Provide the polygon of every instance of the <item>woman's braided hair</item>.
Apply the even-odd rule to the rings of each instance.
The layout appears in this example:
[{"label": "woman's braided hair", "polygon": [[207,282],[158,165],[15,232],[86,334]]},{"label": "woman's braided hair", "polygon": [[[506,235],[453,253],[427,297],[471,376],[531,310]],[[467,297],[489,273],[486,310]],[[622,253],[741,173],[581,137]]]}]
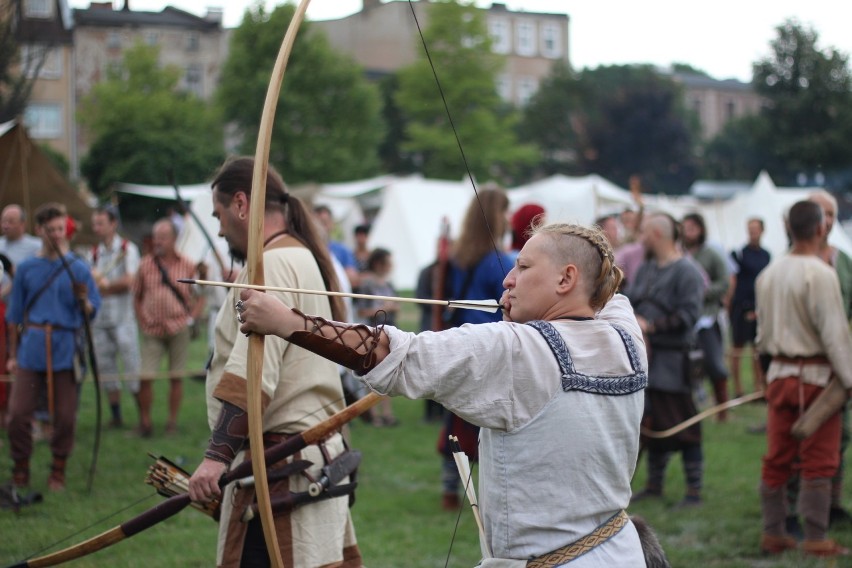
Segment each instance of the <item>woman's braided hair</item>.
[{"label": "woman's braided hair", "polygon": [[594,281],[587,280],[590,306],[597,310],[601,309],[616,293],[623,279],[623,272],[615,263],[614,254],[610,243],[598,227],[586,227],[581,225],[560,223],[535,225],[531,230],[532,234],[544,234],[552,237],[556,252],[561,255],[560,261],[577,265],[583,275],[596,274]]}]

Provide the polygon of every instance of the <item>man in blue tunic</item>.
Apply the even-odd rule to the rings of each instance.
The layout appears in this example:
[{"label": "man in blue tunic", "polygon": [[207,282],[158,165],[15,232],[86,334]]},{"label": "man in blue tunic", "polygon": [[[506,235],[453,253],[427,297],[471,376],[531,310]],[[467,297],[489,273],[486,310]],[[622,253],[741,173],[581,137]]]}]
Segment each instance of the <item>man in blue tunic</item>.
[{"label": "man in blue tunic", "polygon": [[22,262],[16,270],[6,318],[8,329],[10,355],[6,368],[14,378],[9,410],[9,434],[11,455],[14,462],[13,483],[19,487],[27,487],[29,483],[29,462],[33,447],[31,421],[41,391],[46,389],[54,427],[50,443],[53,459],[48,484],[49,490],[58,491],[65,487],[65,463],[73,447],[78,401],[78,392],[74,369],[78,333],[84,322],[83,317],[92,317],[99,307],[101,300],[87,264],[69,251],[66,233],[67,214],[64,205],[48,202],[35,211],[37,234],[43,242],[39,255]]}]

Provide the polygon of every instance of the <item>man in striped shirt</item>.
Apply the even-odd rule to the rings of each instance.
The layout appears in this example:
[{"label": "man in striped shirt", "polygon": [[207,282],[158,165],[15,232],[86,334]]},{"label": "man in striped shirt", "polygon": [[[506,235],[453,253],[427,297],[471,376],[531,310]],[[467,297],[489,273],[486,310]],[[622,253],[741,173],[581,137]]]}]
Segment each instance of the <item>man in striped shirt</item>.
[{"label": "man in striped shirt", "polygon": [[[141,346],[142,376],[149,376],[157,372],[164,354],[168,354],[168,369],[170,373],[185,370],[192,326],[204,309],[204,296],[194,295],[192,288],[178,284],[177,279],[195,277],[196,264],[176,251],[177,229],[170,219],[161,219],[154,224],[152,231],[153,251],[141,260],[134,284],[134,307],[142,336]],[[140,435],[147,438],[152,434],[151,409],[154,400],[151,379],[141,381],[139,395],[140,417]],[[182,397],[182,378],[172,376],[170,380],[169,415],[166,427],[166,434],[176,433],[178,413]]]}]

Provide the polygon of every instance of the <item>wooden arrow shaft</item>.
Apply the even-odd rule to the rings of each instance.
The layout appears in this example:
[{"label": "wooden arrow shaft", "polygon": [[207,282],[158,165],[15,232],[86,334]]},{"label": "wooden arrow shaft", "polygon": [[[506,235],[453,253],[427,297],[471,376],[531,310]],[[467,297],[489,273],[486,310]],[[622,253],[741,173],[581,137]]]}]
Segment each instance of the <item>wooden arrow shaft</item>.
[{"label": "wooden arrow shaft", "polygon": [[375,295],[355,293],[318,290],[237,283],[215,281],[195,279],[178,279],[178,282],[206,286],[214,286],[277,292],[318,295],[384,301],[445,306],[466,309],[495,312],[501,308],[496,300],[441,300]]}]

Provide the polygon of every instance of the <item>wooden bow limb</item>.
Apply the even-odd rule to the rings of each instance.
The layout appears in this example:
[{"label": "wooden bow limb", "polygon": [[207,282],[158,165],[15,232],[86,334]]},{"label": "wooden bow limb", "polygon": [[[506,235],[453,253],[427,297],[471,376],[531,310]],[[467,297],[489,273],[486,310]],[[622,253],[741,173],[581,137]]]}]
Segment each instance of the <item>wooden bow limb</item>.
[{"label": "wooden bow limb", "polygon": [[[249,229],[247,249],[247,271],[249,283],[259,285],[264,285],[263,253],[264,243],[264,223],[266,188],[273,121],[286,68],[300,25],[303,20],[310,0],[301,0],[291,20],[278,53],[266,95],[259,128],[254,163],[249,210]],[[264,337],[259,334],[250,334],[247,360],[247,404],[250,445],[255,448],[263,448],[263,435],[261,390],[264,352]],[[275,530],[273,514],[264,460],[253,460],[252,472],[256,481],[256,497],[267,550],[273,568],[284,568]]]},{"label": "wooden bow limb", "polygon": [[[192,503],[188,493],[174,496],[133,518],[90,539],[57,552],[11,565],[5,568],[36,568],[53,566],[94,553],[141,532],[175,515]],[[247,477],[252,474],[255,462],[262,461],[266,464],[273,464],[293,455],[308,446],[319,443],[337,432],[347,423],[356,418],[377,404],[384,396],[374,393],[370,393],[354,403],[341,410],[324,421],[265,450],[263,460],[246,460],[227,472],[218,483],[223,488],[230,483]]]},{"label": "wooden bow limb", "polygon": [[763,391],[758,391],[729,401],[713,406],[690,418],[666,430],[660,431],[654,431],[641,426],[640,431],[641,435],[649,438],[660,439],[671,437],[683,431],[697,423],[720,412],[754,401],[762,399],[765,395]]},{"label": "wooden bow limb", "polygon": [[181,283],[208,286],[215,286],[278,292],[318,295],[384,301],[433,305],[490,312],[495,313],[502,308],[496,300],[441,300],[387,296],[308,289],[281,287],[214,281],[194,279],[177,279]]},{"label": "wooden bow limb", "polygon": [[[87,479],[87,492],[91,493],[96,472],[101,438],[102,420],[101,383],[98,370],[97,356],[95,351],[93,333],[91,327],[90,315],[87,306],[87,301],[85,297],[78,297],[77,301],[82,320],[88,355],[88,359],[91,370],[95,392],[96,420],[92,453]],[[71,265],[65,257],[63,250],[51,239],[47,239],[51,246],[58,257],[72,284],[74,294],[76,295],[78,282],[74,275]]]}]

